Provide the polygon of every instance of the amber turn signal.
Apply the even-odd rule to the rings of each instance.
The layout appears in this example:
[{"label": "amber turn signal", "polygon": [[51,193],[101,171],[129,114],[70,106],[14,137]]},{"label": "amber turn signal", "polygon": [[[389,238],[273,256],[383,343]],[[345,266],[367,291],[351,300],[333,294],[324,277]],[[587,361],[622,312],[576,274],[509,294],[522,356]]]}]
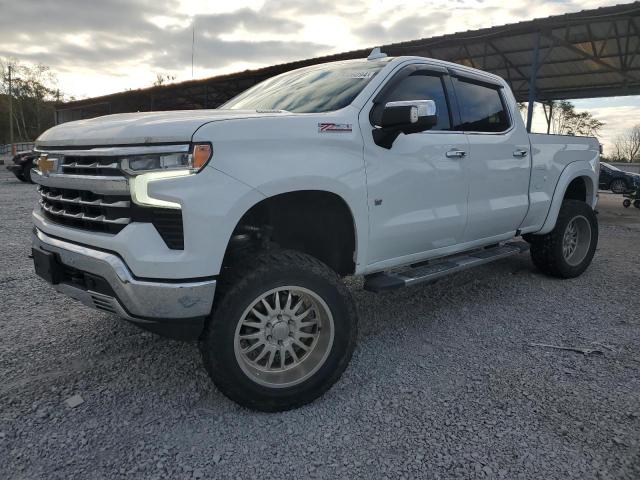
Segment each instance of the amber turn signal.
[{"label": "amber turn signal", "polygon": [[210,144],[195,144],[193,148],[192,168],[199,170],[205,166],[211,158],[212,154],[212,149]]}]

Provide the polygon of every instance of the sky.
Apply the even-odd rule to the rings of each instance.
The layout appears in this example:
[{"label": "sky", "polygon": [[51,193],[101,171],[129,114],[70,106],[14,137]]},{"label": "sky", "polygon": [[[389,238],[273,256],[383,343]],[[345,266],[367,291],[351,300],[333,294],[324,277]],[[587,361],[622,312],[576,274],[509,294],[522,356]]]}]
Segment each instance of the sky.
[{"label": "sky", "polygon": [[[25,63],[42,63],[51,67],[58,79],[59,88],[68,96],[83,98],[150,86],[158,74],[174,76],[176,81],[200,78],[389,43],[499,25],[620,3],[600,0],[449,0],[232,0],[0,0],[0,57],[11,57]],[[606,148],[616,136],[632,124],[640,103],[640,97],[613,98],[575,101],[577,108],[587,110],[608,124],[600,136]],[[536,112],[534,130],[544,130],[544,114]],[[192,76],[192,40],[194,71]]]}]

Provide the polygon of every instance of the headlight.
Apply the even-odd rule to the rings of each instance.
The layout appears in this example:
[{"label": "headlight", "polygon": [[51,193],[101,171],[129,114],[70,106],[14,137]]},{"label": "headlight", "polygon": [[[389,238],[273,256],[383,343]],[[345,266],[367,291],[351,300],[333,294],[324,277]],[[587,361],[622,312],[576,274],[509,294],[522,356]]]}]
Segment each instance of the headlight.
[{"label": "headlight", "polygon": [[121,159],[121,168],[128,173],[132,175],[137,175],[153,171],[166,171],[185,170],[194,173],[198,172],[207,164],[211,157],[212,149],[210,144],[194,144],[190,152],[178,152],[154,153],[128,156]]},{"label": "headlight", "polygon": [[160,170],[180,168],[191,168],[191,154],[176,153],[174,154],[167,154],[147,155],[135,156],[123,159],[123,162],[127,162],[128,169],[137,172],[143,170]]},{"label": "headlight", "polygon": [[193,144],[187,152],[187,145],[182,152],[175,152],[146,153],[121,157],[121,168],[132,176],[128,179],[133,202],[139,205],[178,209],[182,206],[177,203],[151,197],[148,192],[148,186],[150,182],[158,181],[195,174],[204,168],[211,158],[213,153],[211,145],[207,143]]}]

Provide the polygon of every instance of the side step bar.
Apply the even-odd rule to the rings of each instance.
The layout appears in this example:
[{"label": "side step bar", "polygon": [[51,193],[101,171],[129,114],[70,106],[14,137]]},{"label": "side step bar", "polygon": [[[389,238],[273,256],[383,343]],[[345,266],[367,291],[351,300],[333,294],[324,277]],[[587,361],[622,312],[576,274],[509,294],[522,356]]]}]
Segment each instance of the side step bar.
[{"label": "side step bar", "polygon": [[522,241],[514,241],[465,253],[439,259],[433,262],[416,264],[405,268],[369,275],[365,277],[364,289],[373,292],[378,292],[435,281],[443,277],[466,269],[485,264],[530,250],[529,245]]}]

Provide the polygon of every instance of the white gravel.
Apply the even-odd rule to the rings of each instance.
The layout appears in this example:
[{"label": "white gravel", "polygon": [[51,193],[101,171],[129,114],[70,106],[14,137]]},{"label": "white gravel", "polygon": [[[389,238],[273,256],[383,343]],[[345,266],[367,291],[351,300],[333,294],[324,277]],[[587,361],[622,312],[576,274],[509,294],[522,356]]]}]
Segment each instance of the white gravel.
[{"label": "white gravel", "polygon": [[[282,414],[255,413],[241,408],[222,396],[208,380],[195,344],[167,340],[142,331],[114,317],[91,310],[59,295],[34,275],[29,255],[31,230],[29,213],[36,197],[33,186],[22,184],[3,171],[0,175],[0,478],[243,478],[371,478],[640,479],[640,253],[637,226],[601,225],[601,242],[592,267],[580,278],[564,282],[537,274],[526,254],[453,276],[434,285],[377,295],[362,291],[358,280],[349,281],[361,315],[359,345],[345,375],[329,393],[309,406]],[[531,342],[602,349],[603,353],[591,355],[529,346]],[[70,409],[64,402],[78,396],[83,402]],[[622,209],[617,200],[607,208]]]}]

